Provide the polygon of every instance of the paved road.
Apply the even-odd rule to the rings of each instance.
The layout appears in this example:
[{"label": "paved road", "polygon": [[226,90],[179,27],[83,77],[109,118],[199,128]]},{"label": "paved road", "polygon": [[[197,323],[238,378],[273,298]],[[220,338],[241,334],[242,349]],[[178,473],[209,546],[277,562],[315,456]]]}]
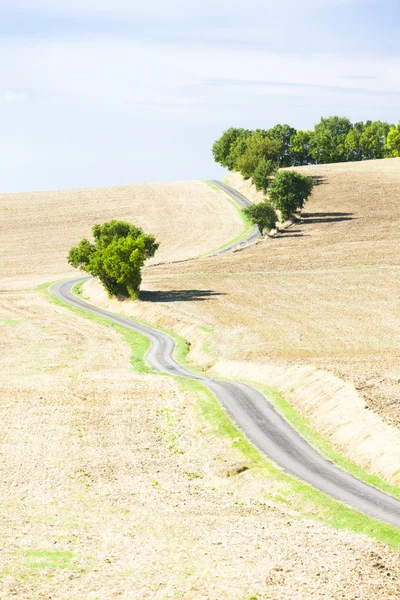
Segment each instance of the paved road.
[{"label": "paved road", "polygon": [[53,284],[51,290],[54,296],[71,305],[143,334],[151,341],[151,347],[146,358],[155,371],[199,380],[211,390],[249,440],[267,456],[289,473],[301,479],[338,500],[370,516],[400,528],[400,501],[358,480],[335,466],[316,452],[274,409],[265,396],[249,385],[225,381],[217,381],[205,376],[192,373],[177,363],[172,356],[176,342],[166,334],[91,305],[72,295],[71,290],[74,284],[88,278],[81,278]]},{"label": "paved road", "polygon": [[[221,181],[215,180],[211,180],[208,182],[224,191],[226,193],[241,206],[244,208],[251,206],[252,202],[233,188]],[[211,253],[214,255],[220,255],[228,253],[235,249],[241,248],[256,240],[260,237],[259,228],[255,226],[251,233],[249,234],[239,242],[231,244],[221,250]]]}]

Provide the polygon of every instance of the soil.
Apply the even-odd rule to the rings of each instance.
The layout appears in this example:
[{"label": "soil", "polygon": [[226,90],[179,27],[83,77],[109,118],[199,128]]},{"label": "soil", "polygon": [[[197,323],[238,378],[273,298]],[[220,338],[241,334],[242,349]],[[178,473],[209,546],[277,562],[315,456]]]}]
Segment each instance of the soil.
[{"label": "soil", "polygon": [[[129,600],[151,598],[219,599],[278,598],[398,598],[400,593],[400,570],[397,553],[358,534],[335,531],[312,519],[302,519],[289,504],[276,504],[252,470],[244,470],[230,443],[212,436],[195,409],[193,393],[181,390],[173,379],[134,373],[129,366],[130,350],[116,332],[49,303],[34,292],[19,292],[0,296],[3,341],[0,392],[2,400],[1,441],[2,460],[0,468],[2,513],[0,598],[80,600],[122,598]],[[276,481],[268,485],[284,495]]]},{"label": "soil", "polygon": [[[2,516],[0,598],[80,600],[119,598],[257,599],[396,598],[400,597],[400,569],[396,552],[363,536],[331,529],[314,518],[303,518],[278,480],[262,481],[252,469],[244,469],[243,460],[228,437],[216,437],[199,414],[196,394],[169,378],[135,373],[130,366],[130,349],[115,331],[49,303],[32,285],[71,274],[64,255],[95,223],[117,218],[134,220],[162,240],[163,260],[186,258],[218,246],[241,231],[240,219],[223,196],[200,182],[189,183],[1,196],[3,245],[0,307],[1,489]],[[171,323],[182,322],[190,340],[202,328],[200,359],[211,362],[236,358],[258,362],[273,360],[291,365],[316,364],[366,385],[373,409],[396,422],[396,403],[387,402],[389,388],[398,395],[396,376],[398,349],[398,226],[399,176],[393,173],[400,161],[392,161],[389,172],[342,172],[342,168],[322,167],[312,172],[323,179],[306,209],[310,215],[282,236],[229,256],[149,267],[144,271],[144,291],[154,291],[135,308]]]},{"label": "soil", "polygon": [[313,364],[354,383],[369,408],[375,411],[389,424],[400,427],[400,316],[399,303],[400,279],[400,211],[400,158],[388,160],[304,167],[299,170],[314,177],[317,184],[312,197],[305,207],[301,221],[278,236],[241,251],[229,255],[146,269],[142,289],[162,292],[180,290],[212,291],[202,302],[164,302],[158,305],[160,312],[199,322],[214,330],[212,345],[216,359],[255,361],[273,360],[299,364]]},{"label": "soil", "polygon": [[126,220],[142,227],[146,233],[153,233],[161,245],[151,262],[159,262],[184,259],[210,252],[239,235],[243,229],[243,223],[235,207],[227,201],[225,195],[201,181],[176,183],[152,184],[45,192],[10,194],[0,194],[1,236],[0,256],[2,267],[1,283],[2,289],[13,289],[62,278],[75,272],[68,264],[66,258],[71,247],[78,244],[82,237],[90,238],[93,225],[113,219]]}]

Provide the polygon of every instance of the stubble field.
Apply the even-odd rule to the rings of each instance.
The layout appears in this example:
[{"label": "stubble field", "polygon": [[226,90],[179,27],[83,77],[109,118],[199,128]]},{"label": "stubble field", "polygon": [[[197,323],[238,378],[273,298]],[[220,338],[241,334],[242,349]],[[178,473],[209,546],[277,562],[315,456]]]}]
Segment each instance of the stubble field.
[{"label": "stubble field", "polygon": [[1,238],[0,258],[2,264],[1,285],[7,289],[23,285],[28,286],[65,277],[75,272],[67,263],[66,258],[71,247],[79,242],[82,237],[90,237],[93,225],[113,219],[126,220],[142,227],[146,233],[153,233],[161,245],[153,262],[180,260],[210,252],[239,235],[244,227],[235,207],[203,181],[176,183],[132,185],[115,187],[12,194],[0,194]]},{"label": "stubble field", "polygon": [[[65,262],[66,250],[96,223],[112,218],[132,219],[163,239],[163,260],[189,257],[214,248],[240,233],[240,220],[223,195],[198,182],[170,188],[167,206],[152,186],[131,197],[100,202],[97,194],[71,192],[17,197],[2,197],[7,216],[2,237],[5,260],[0,285],[0,321],[2,337],[0,391],[1,402],[2,502],[0,598],[34,599],[184,598],[188,599],[311,598],[399,598],[400,592],[398,553],[361,535],[332,529],[319,521],[326,519],[325,509],[308,501],[305,507],[282,480],[251,466],[230,437],[218,433],[199,407],[205,400],[199,392],[171,379],[133,371],[130,362],[131,349],[117,332],[50,303],[33,285],[72,273]],[[241,356],[241,360],[330,361],[339,353],[339,366],[350,362],[343,352],[346,330],[338,316],[318,317],[316,309],[326,305],[333,314],[332,294],[336,291],[351,324],[354,312],[342,291],[342,278],[325,290],[328,275],[342,277],[365,256],[367,246],[361,238],[348,257],[339,248],[350,239],[340,227],[350,227],[353,221],[332,221],[337,233],[339,264],[333,264],[327,244],[334,246],[333,235],[325,230],[332,222],[319,222],[314,213],[314,223],[300,224],[283,236],[230,256],[146,268],[144,289],[153,292],[134,309],[161,319],[184,323],[194,336],[201,330],[208,342],[203,354],[209,362]],[[388,313],[395,296],[391,275],[395,265],[393,254],[377,235],[370,259],[380,260],[379,268],[364,273],[384,277],[378,285],[388,285]],[[372,301],[366,307],[377,320],[380,333],[369,327],[353,342],[356,350],[366,344],[376,354],[377,340],[393,328],[393,315],[384,316]],[[328,211],[346,212],[348,194],[341,180],[332,179],[336,192],[327,198],[317,196],[330,186],[319,186],[309,212],[327,212],[333,196],[339,203]],[[396,245],[395,224],[390,216],[378,226]],[[394,335],[384,342],[385,360],[390,360],[398,338]],[[330,344],[321,338],[321,330],[331,337]],[[396,194],[396,181],[386,182]],[[276,270],[275,280],[264,274]],[[49,229],[48,245],[41,244]],[[371,295],[377,293],[369,280]],[[350,274],[365,274],[357,268]]]},{"label": "stubble field", "polygon": [[[300,168],[301,172],[314,176],[317,185],[300,221],[276,238],[267,239],[247,250],[229,255],[146,269],[143,289],[170,291],[171,299],[159,304],[160,310],[202,323],[214,330],[212,342],[215,355],[220,359],[252,361],[272,360],[314,364],[334,372],[354,382],[370,408],[378,412],[389,423],[400,427],[400,316],[399,303],[400,281],[400,158],[342,165],[325,165]],[[174,290],[210,290],[213,295],[201,302],[172,302]]]}]

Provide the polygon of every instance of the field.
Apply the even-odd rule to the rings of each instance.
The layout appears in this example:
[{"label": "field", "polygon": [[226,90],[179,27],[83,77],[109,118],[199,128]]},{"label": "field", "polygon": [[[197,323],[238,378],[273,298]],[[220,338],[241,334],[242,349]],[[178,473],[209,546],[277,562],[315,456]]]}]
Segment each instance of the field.
[{"label": "field", "polygon": [[[241,377],[249,363],[287,369],[283,391],[303,414],[311,419],[315,426],[353,460],[400,485],[399,431],[400,421],[400,315],[398,307],[399,288],[400,214],[398,208],[400,200],[400,158],[362,163],[305,167],[300,170],[313,176],[318,184],[300,222],[276,238],[267,239],[247,250],[221,257],[215,257],[161,267],[149,267],[145,272],[143,289],[159,293],[163,301],[141,302],[131,306],[132,313],[146,319],[146,311],[152,322],[182,328],[185,322],[209,328],[208,345],[212,352],[207,363],[217,365],[218,373],[234,375],[238,369],[237,360],[244,364]],[[387,424],[387,429],[376,426],[382,434],[375,440],[368,431],[356,432],[356,413],[341,411],[342,426],[348,429],[347,433],[335,431],[336,421],[320,423],[310,409],[295,393],[298,382],[298,372],[293,366],[314,367],[337,376],[355,387],[365,406]],[[174,297],[174,291],[186,291],[201,301],[187,301]],[[328,384],[317,389],[322,403],[330,392],[331,380],[328,376]],[[364,453],[365,437],[369,446],[368,453]],[[390,462],[381,452],[391,452]],[[196,335],[189,340],[196,346]],[[200,296],[205,289],[210,297]],[[396,441],[388,448],[388,439]]]},{"label": "field", "polygon": [[0,211],[2,223],[2,246],[0,252],[2,267],[1,285],[7,289],[22,285],[28,286],[65,277],[74,272],[65,260],[70,248],[78,243],[82,237],[90,237],[92,225],[114,219],[127,220],[140,226],[148,233],[153,233],[161,245],[152,262],[182,259],[207,253],[236,237],[243,229],[242,221],[236,209],[203,181],[191,182],[141,185],[18,194],[0,194]]},{"label": "field", "polygon": [[[0,353],[2,507],[0,598],[93,600],[159,598],[258,600],[265,598],[399,598],[400,590],[398,552],[365,536],[341,528],[343,513],[330,504],[306,495],[280,475],[241,450],[239,434],[220,427],[221,418],[209,396],[190,384],[146,373],[140,359],[145,349],[142,338],[124,339],[119,332],[50,302],[44,290],[34,286],[71,273],[64,259],[70,245],[89,233],[91,224],[113,218],[133,219],[162,240],[159,260],[177,260],[211,250],[239,234],[242,222],[225,196],[200,182],[139,187],[113,190],[48,193],[1,197],[5,220],[0,305],[0,323],[3,343]],[[388,173],[344,173],[331,166],[314,173],[322,178],[304,220],[280,237],[231,255],[145,268],[143,301],[111,304],[115,310],[124,310],[180,331],[192,344],[191,358],[204,365],[230,369],[235,359],[242,365],[307,366],[311,363],[358,382],[368,381],[368,395],[376,413],[391,420],[387,390],[397,394],[396,361],[398,326],[396,312],[398,236],[390,205],[399,202],[399,175]],[[85,291],[97,303],[108,302],[92,283]],[[381,371],[377,382],[373,378],[374,369]]]}]

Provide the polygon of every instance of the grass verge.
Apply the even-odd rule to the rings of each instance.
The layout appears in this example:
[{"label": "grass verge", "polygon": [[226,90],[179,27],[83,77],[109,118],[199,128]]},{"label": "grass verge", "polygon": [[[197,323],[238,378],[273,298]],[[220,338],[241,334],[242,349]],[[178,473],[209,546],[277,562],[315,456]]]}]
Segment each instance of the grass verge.
[{"label": "grass verge", "polygon": [[[150,347],[150,341],[144,336],[138,333],[128,329],[120,325],[112,323],[106,319],[69,305],[59,300],[52,295],[49,290],[50,287],[54,282],[43,284],[37,287],[38,291],[44,294],[48,300],[57,305],[66,307],[73,312],[90,320],[97,323],[113,329],[120,333],[130,346],[132,351],[131,362],[134,369],[139,372],[149,373],[153,371],[147,363],[145,357]],[[83,283],[78,284],[73,288],[78,288],[79,293]]]},{"label": "grass verge", "polygon": [[208,256],[225,249],[235,244],[239,243],[249,235],[250,235],[254,228],[254,226],[243,212],[242,207],[227,194],[222,190],[216,186],[209,182],[205,180],[204,183],[205,183],[215,190],[224,194],[226,198],[238,211],[243,223],[244,227],[244,231],[232,240],[224,244],[210,252],[205,253],[201,255],[201,257]]},{"label": "grass verge", "polygon": [[275,408],[276,410],[306,441],[324,457],[329,460],[348,473],[374,487],[388,494],[400,499],[400,488],[389,484],[377,476],[366,472],[356,465],[339,454],[329,442],[314,430],[305,418],[297,413],[289,403],[282,396],[278,391],[268,386],[252,381],[246,381],[240,380],[254,387],[263,393]]},{"label": "grass verge", "polygon": [[[284,472],[260,453],[256,447],[251,444],[230,418],[216,398],[201,382],[187,378],[175,377],[181,389],[194,393],[197,401],[197,409],[200,416],[209,426],[207,435],[219,437],[230,444],[243,455],[248,467],[253,469],[254,474],[268,481],[280,484],[278,491],[272,491],[277,486],[266,486],[268,496],[278,503],[286,504],[298,513],[299,518],[311,517],[335,528],[364,534],[395,549],[400,552],[400,530],[394,527],[371,518],[352,509]],[[329,459],[335,456],[337,464],[343,468],[349,467],[356,470],[355,476],[392,494],[392,487],[351,464],[333,450],[327,442],[312,430],[304,419],[298,415],[286,401],[273,389],[256,385],[266,394],[285,418],[315,447],[322,453],[329,452]],[[51,302],[65,307],[80,315],[117,330],[130,345],[132,352],[131,362],[134,369],[140,372],[153,372],[146,363],[145,356],[151,343],[142,335],[109,322],[105,319],[75,308],[53,297],[49,291],[50,284],[43,284],[38,288]],[[175,357],[181,364],[188,366],[187,356],[189,347],[180,336],[172,334],[176,344]],[[166,330],[161,330],[170,335]]]}]

